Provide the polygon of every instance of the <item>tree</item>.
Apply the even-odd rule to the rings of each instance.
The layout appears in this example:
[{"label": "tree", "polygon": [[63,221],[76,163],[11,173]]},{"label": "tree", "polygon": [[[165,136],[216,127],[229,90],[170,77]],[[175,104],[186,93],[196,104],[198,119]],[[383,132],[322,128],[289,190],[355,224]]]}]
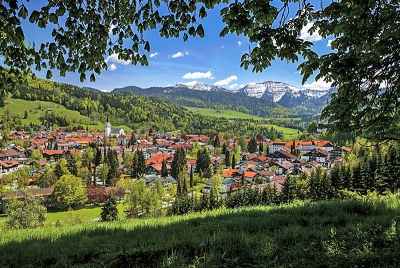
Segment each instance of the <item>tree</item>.
[{"label": "tree", "polygon": [[111,193],[109,193],[107,197],[107,199],[102,209],[101,214],[101,221],[108,222],[112,221],[116,221],[118,218],[118,212],[116,200],[115,196]]},{"label": "tree", "polygon": [[220,147],[220,140],[218,135],[216,135],[214,139],[213,145],[215,149],[216,148]]},{"label": "tree", "polygon": [[253,153],[257,151],[257,141],[255,137],[254,137],[252,138],[251,138],[247,146],[247,149],[249,153]]},{"label": "tree", "polygon": [[86,203],[87,199],[86,192],[83,186],[81,178],[71,175],[63,175],[57,182],[54,186],[52,195],[53,195],[56,207],[61,210],[76,209],[80,208]]},{"label": "tree", "polygon": [[62,158],[55,164],[54,169],[54,174],[56,175],[57,179],[61,178],[64,175],[69,175],[70,173],[70,171],[68,169],[68,162],[63,158]]},{"label": "tree", "polygon": [[168,176],[168,172],[167,165],[165,159],[163,159],[162,164],[161,171],[161,175],[162,177],[166,177]]},{"label": "tree", "polygon": [[[387,139],[399,140],[398,124],[400,115],[397,104],[400,88],[397,79],[400,56],[397,39],[400,29],[396,26],[400,18],[398,1],[355,0],[324,1],[315,8],[310,0],[252,1],[231,1],[221,7],[220,14],[225,25],[220,33],[221,37],[234,33],[248,38],[250,43],[248,51],[241,58],[241,67],[247,70],[250,66],[253,72],[260,72],[270,66],[273,60],[277,59],[295,62],[302,58],[298,68],[305,82],[314,74],[316,80],[321,79],[339,89],[332,96],[332,100],[324,109],[322,117],[329,118],[328,129],[352,131],[357,130],[369,138],[378,140]],[[117,1],[102,1],[93,5],[90,1],[80,1],[76,4],[68,4],[60,0],[44,2],[35,9],[29,9],[25,2],[15,1],[1,3],[2,17],[6,18],[3,23],[0,53],[5,59],[0,69],[0,87],[24,81],[31,69],[48,70],[46,78],[51,78],[53,69],[58,69],[62,77],[68,72],[79,72],[83,82],[90,73],[90,81],[95,81],[95,75],[108,68],[103,55],[118,55],[119,59],[135,64],[149,65],[146,54],[151,51],[150,43],[143,38],[143,32],[157,28],[161,37],[181,37],[185,41],[191,36],[205,36],[204,29],[198,20],[207,17],[207,9],[213,9],[224,0],[178,1],[151,1],[139,6],[135,0],[121,4]],[[42,44],[28,43],[24,38],[24,26],[29,23],[52,30],[52,39]],[[332,36],[331,50],[321,55],[317,54],[312,42],[303,37],[304,26],[310,23],[311,27],[307,33],[316,33],[325,38]]]},{"label": "tree", "polygon": [[110,150],[107,155],[106,160],[107,165],[109,168],[107,176],[105,183],[109,186],[110,185],[110,181],[115,178],[119,178],[120,176],[119,167],[119,163],[117,153],[115,150]]},{"label": "tree", "polygon": [[195,172],[200,173],[201,171],[202,175],[206,169],[209,169],[211,163],[209,155],[206,148],[202,149],[204,150],[200,150],[197,152],[196,167]]},{"label": "tree", "polygon": [[46,219],[47,208],[40,204],[40,200],[34,197],[27,191],[22,191],[22,198],[16,199],[16,198],[9,200],[8,209],[10,211],[6,220],[5,227],[8,229],[16,229],[33,228],[38,227],[43,225]]},{"label": "tree", "polygon": [[186,156],[185,152],[183,148],[177,148],[176,152],[175,152],[173,160],[171,164],[171,176],[176,179],[177,178],[179,173],[183,171],[186,171]]}]

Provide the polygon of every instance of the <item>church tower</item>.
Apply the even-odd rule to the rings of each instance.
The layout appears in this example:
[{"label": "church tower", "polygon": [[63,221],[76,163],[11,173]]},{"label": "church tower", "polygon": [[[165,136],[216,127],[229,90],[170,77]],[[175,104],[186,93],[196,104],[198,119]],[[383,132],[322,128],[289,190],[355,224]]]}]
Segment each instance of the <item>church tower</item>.
[{"label": "church tower", "polygon": [[107,115],[107,119],[105,123],[105,137],[110,137],[111,133],[111,125],[109,121],[109,117]]}]

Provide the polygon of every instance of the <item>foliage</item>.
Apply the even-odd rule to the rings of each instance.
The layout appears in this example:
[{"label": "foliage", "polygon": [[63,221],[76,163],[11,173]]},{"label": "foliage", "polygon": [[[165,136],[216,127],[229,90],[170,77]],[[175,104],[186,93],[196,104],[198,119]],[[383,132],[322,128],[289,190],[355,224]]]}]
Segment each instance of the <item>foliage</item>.
[{"label": "foliage", "polygon": [[[303,267],[311,265],[321,267],[337,267],[339,262],[343,267],[365,266],[384,267],[396,267],[398,262],[398,213],[399,207],[398,196],[393,196],[384,200],[375,202],[351,200],[343,201],[322,202],[315,204],[299,203],[277,207],[259,206],[250,208],[228,209],[222,208],[217,210],[178,216],[150,219],[132,219],[110,223],[91,223],[33,230],[3,230],[1,244],[3,256],[0,260],[0,266],[14,265],[20,267],[66,266],[109,267],[171,267],[249,267],[253,266],[266,267]],[[30,246],[32,241],[36,242],[34,247]]]},{"label": "foliage", "polygon": [[86,192],[83,187],[82,180],[78,177],[71,175],[63,175],[57,182],[54,187],[52,194],[56,207],[61,210],[76,209],[80,208],[86,203],[87,199]]},{"label": "foliage", "polygon": [[111,193],[109,193],[107,197],[107,199],[102,209],[101,214],[101,221],[106,221],[106,222],[118,220],[118,212],[116,200],[115,196]]},{"label": "foliage", "polygon": [[46,219],[46,213],[47,209],[43,206],[38,198],[34,197],[27,191],[22,191],[22,198],[16,198],[8,200],[8,207],[9,213],[5,225],[6,229],[18,229],[33,228],[38,227],[43,225]]}]

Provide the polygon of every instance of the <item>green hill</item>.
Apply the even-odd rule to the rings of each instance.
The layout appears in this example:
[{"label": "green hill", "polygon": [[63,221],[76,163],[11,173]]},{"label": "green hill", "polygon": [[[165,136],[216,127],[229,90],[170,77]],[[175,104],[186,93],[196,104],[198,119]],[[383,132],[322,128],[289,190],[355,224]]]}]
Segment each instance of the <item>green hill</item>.
[{"label": "green hill", "polygon": [[228,210],[222,209],[215,211],[172,217],[124,220],[113,223],[92,223],[84,225],[73,225],[27,230],[14,230],[2,231],[0,238],[1,255],[0,267],[235,267],[398,267],[398,260],[400,256],[399,210],[400,204],[398,196],[393,196],[384,201],[364,202],[351,200],[327,202],[312,204],[299,203],[292,205],[277,207],[257,207]]},{"label": "green hill", "polygon": [[[239,136],[254,136],[259,133],[272,139],[283,138],[283,133],[270,119],[248,118],[223,119],[207,114],[192,112],[179,105],[170,103],[154,97],[140,96],[131,93],[123,92],[114,94],[97,92],[92,90],[88,90],[74,86],[41,79],[29,80],[28,86],[21,86],[6,89],[12,97],[5,100],[5,108],[0,113],[18,114],[21,121],[16,121],[6,124],[6,126],[17,127],[21,124],[37,124],[54,125],[63,127],[70,126],[78,126],[102,129],[105,121],[108,116],[113,127],[121,127],[128,131],[135,130],[144,133],[148,133],[150,129],[154,131],[168,132],[177,131],[183,133],[210,135],[229,133],[234,133]],[[287,133],[297,133],[298,129],[293,128]],[[299,126],[293,119],[289,124]],[[283,125],[288,126],[284,121]]]}]

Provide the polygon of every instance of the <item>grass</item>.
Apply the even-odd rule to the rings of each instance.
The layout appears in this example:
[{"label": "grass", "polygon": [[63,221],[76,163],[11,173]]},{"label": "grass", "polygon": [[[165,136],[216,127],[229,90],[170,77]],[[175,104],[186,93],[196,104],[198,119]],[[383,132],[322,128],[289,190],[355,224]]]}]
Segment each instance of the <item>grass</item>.
[{"label": "grass", "polygon": [[[49,210],[46,216],[46,220],[45,225],[50,226],[57,223],[63,224],[76,223],[87,223],[92,222],[99,221],[102,207],[100,206],[88,206],[79,210],[63,211]],[[119,217],[124,218],[125,216],[124,209],[125,209],[123,204],[118,204],[117,207],[119,213]]]},{"label": "grass", "polygon": [[[234,119],[243,119],[258,120],[262,120],[263,118],[255,116],[254,116],[244,113],[231,110],[218,110],[214,109],[206,108],[191,107],[185,106],[186,109],[190,111],[200,113],[204,115],[210,116],[214,116],[219,118]],[[286,139],[290,140],[295,137],[299,134],[297,129],[289,128],[276,125],[272,124],[262,124],[261,126],[269,128],[273,127],[273,128],[282,133],[285,138]],[[283,118],[282,118],[278,120],[287,120]]]},{"label": "grass", "polygon": [[[3,116],[6,109],[12,114],[18,114],[22,119],[22,125],[30,125],[31,123],[35,125],[41,125],[41,121],[40,118],[44,116],[46,112],[51,112],[56,115],[64,117],[64,116],[72,121],[74,125],[81,125],[85,127],[88,126],[89,129],[104,129],[104,122],[94,121],[89,118],[89,117],[81,115],[78,111],[70,110],[66,108],[62,105],[52,102],[42,101],[37,100],[33,101],[30,101],[8,97],[6,100],[6,108],[0,107],[0,117]],[[116,126],[112,125],[113,128],[121,128],[130,133],[132,130],[128,127],[124,125]],[[28,115],[27,119],[23,119],[25,111],[27,111]]]},{"label": "grass", "polygon": [[259,117],[250,115],[245,113],[232,110],[219,110],[208,108],[202,108],[194,107],[184,106],[187,110],[209,116],[222,117],[228,119],[237,119],[235,118],[242,119],[249,119],[260,120],[263,118]]},{"label": "grass", "polygon": [[398,197],[392,197],[384,201],[368,202],[350,200],[325,202],[315,204],[301,203],[278,207],[254,207],[229,210],[225,209],[181,216],[147,219],[135,219],[109,223],[92,222],[84,225],[72,225],[32,230],[4,231],[0,237],[1,256],[0,267],[398,267],[398,259],[400,255],[399,210],[400,206]]}]

